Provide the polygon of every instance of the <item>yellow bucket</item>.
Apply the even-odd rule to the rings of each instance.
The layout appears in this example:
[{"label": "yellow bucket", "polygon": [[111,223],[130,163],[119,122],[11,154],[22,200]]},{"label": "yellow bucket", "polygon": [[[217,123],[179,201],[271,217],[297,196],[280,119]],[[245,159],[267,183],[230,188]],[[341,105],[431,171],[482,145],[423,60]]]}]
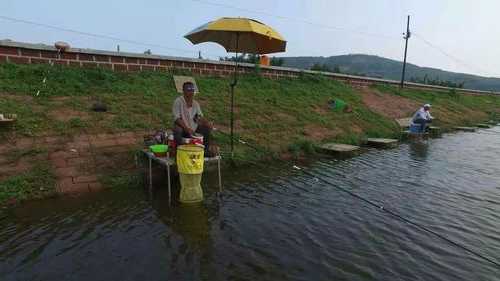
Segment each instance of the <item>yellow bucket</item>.
[{"label": "yellow bucket", "polygon": [[204,164],[204,147],[197,145],[182,145],[177,148],[177,160],[178,172],[184,174],[200,174],[203,172]]}]

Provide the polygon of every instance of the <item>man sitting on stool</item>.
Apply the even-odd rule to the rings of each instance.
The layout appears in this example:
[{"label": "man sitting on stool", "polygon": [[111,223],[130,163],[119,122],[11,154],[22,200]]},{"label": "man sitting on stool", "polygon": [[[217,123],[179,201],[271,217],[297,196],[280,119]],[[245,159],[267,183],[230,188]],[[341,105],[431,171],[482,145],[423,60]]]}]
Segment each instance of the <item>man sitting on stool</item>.
[{"label": "man sitting on stool", "polygon": [[421,128],[420,133],[424,133],[428,124],[432,122],[433,117],[431,116],[430,111],[431,105],[429,104],[425,104],[424,106],[417,111],[414,115],[412,119],[412,125],[416,125],[417,124],[421,126]]},{"label": "man sitting on stool", "polygon": [[183,85],[183,95],[178,97],[174,102],[172,110],[174,118],[174,138],[177,145],[183,145],[183,138],[190,138],[196,133],[202,134],[204,139],[205,151],[205,155],[209,156],[210,135],[212,128],[211,124],[206,119],[202,117],[203,115],[199,103],[194,100],[195,87],[192,82],[185,82]]}]

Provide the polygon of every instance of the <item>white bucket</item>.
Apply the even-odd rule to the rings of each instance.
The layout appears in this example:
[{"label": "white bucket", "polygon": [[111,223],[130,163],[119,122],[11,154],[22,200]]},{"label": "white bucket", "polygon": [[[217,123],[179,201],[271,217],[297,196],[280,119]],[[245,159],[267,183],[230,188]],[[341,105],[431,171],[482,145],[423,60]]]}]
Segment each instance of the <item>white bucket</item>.
[{"label": "white bucket", "polygon": [[199,134],[195,134],[191,137],[193,138],[182,138],[183,144],[192,144],[203,145],[204,143],[204,139],[203,135]]}]

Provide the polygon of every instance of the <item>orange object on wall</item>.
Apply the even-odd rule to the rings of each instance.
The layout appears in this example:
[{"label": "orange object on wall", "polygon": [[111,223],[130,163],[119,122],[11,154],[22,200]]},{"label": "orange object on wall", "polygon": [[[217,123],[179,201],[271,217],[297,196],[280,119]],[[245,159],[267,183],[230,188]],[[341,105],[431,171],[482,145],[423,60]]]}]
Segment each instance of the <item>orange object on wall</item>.
[{"label": "orange object on wall", "polygon": [[270,64],[270,58],[268,56],[264,55],[260,56],[260,65],[269,66]]}]

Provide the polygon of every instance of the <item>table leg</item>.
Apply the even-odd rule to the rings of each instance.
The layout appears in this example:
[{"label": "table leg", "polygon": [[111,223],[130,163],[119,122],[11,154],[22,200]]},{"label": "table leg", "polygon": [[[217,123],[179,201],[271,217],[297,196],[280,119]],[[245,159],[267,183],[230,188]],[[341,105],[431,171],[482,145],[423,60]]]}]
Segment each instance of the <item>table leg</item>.
[{"label": "table leg", "polygon": [[222,188],[221,175],[221,162],[219,157],[218,162],[218,173],[219,187],[219,191],[222,192]]},{"label": "table leg", "polygon": [[149,156],[149,189],[151,193],[152,190],[152,160]]},{"label": "table leg", "polygon": [[171,191],[171,178],[170,169],[170,165],[167,164],[167,169],[168,185],[169,201],[169,207],[171,204],[171,200],[172,196]]}]

